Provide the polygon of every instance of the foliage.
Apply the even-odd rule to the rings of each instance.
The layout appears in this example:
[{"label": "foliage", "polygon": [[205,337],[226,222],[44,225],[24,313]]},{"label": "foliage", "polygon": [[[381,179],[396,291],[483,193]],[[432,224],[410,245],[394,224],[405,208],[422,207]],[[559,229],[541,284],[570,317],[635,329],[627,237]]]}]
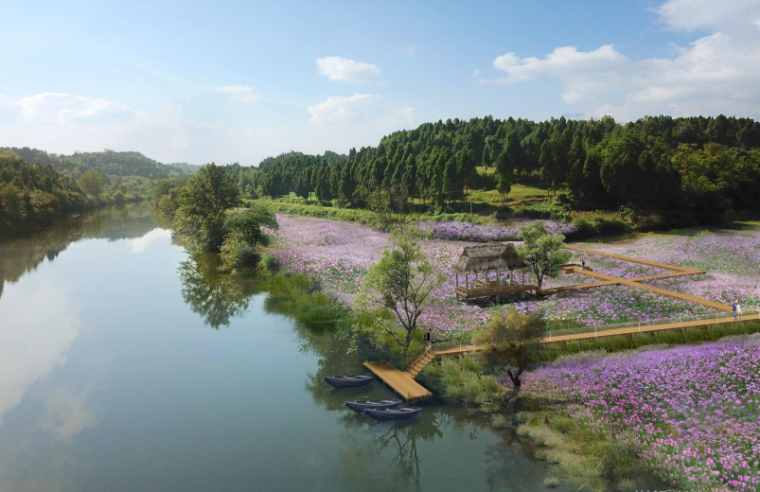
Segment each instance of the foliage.
[{"label": "foliage", "polygon": [[276,220],[275,214],[265,207],[255,205],[241,212],[235,212],[228,214],[225,223],[225,228],[232,233],[239,235],[241,239],[254,248],[260,245],[266,247],[269,243],[268,237],[260,228],[266,227],[272,230],[278,229],[278,224]]},{"label": "foliage", "polygon": [[0,149],[0,240],[49,225],[55,220],[66,215],[83,212],[98,204],[81,190],[75,181],[58,173],[50,166],[28,164],[12,151]]},{"label": "foliage", "polygon": [[219,256],[198,251],[194,253],[191,258],[181,263],[178,269],[182,287],[182,294],[185,301],[193,311],[203,317],[205,323],[215,329],[229,325],[231,319],[241,315],[247,311],[250,298],[255,292],[254,288],[250,285],[225,272],[221,265]]},{"label": "foliage", "polygon": [[9,149],[16,153],[26,162],[52,166],[56,170],[71,177],[78,178],[90,170],[95,170],[105,176],[137,176],[149,179],[162,179],[185,174],[191,174],[197,170],[199,166],[193,166],[183,163],[172,165],[164,165],[137,152],[119,152],[107,149],[101,152],[88,152],[84,153],[76,152],[71,155],[63,155],[51,154],[41,150],[24,147]]},{"label": "foliage", "polygon": [[524,372],[535,368],[542,361],[544,346],[541,342],[547,332],[546,321],[543,316],[522,314],[515,310],[510,310],[505,318],[497,313],[490,322],[473,336],[473,343],[486,347],[479,354],[484,365],[493,369],[499,373],[505,372],[516,388],[521,386],[521,377]]},{"label": "foliage", "polygon": [[97,170],[91,169],[82,174],[78,181],[80,188],[86,193],[95,197],[100,197],[103,190],[103,176]]},{"label": "foliage", "polygon": [[379,189],[367,194],[366,201],[368,209],[374,214],[376,227],[384,232],[389,232],[399,224],[404,225],[408,208],[408,198],[405,187],[396,186],[389,189]]},{"label": "foliage", "polygon": [[228,233],[225,227],[226,211],[238,204],[238,197],[239,193],[232,180],[223,168],[212,163],[203,167],[182,189],[179,196],[179,203],[174,220],[175,228],[182,233],[189,235],[194,246],[210,252],[218,252]]},{"label": "foliage", "polygon": [[[401,347],[405,356],[417,330],[420,316],[424,313],[425,308],[432,300],[431,294],[446,278],[434,269],[426,255],[421,250],[418,239],[407,232],[392,235],[390,244],[383,252],[381,260],[368,271],[364,281],[364,291],[357,300],[357,307],[359,311],[372,317],[380,328]],[[398,333],[399,324],[403,330],[403,335]]]},{"label": "foliage", "polygon": [[668,116],[648,117],[621,126],[608,116],[598,120],[567,120],[563,117],[542,122],[510,118],[500,121],[489,116],[465,121],[457,119],[424,124],[413,130],[400,131],[384,137],[377,146],[350,150],[348,157],[331,158],[293,153],[263,160],[257,180],[261,194],[274,197],[294,192],[304,198],[315,191],[321,201],[336,199],[350,206],[363,206],[364,191],[403,186],[410,197],[415,197],[437,209],[465,200],[464,190],[491,189],[500,194],[508,192],[517,182],[543,180],[548,194],[566,186],[575,210],[595,208],[616,209],[623,205],[635,206],[646,213],[659,214],[673,224],[713,220],[725,210],[759,210],[760,203],[760,124],[748,118],[720,117],[673,118]]},{"label": "foliage", "polygon": [[[499,409],[506,390],[493,375],[488,374],[477,360],[471,356],[465,356],[454,358],[443,358],[439,364],[429,364],[420,375],[421,381],[448,399],[468,405],[478,405],[484,412],[493,412]],[[501,421],[496,420],[495,425],[501,425]]]},{"label": "foliage", "polygon": [[524,243],[517,247],[518,252],[526,264],[528,269],[535,275],[539,289],[543,287],[544,278],[554,276],[560,271],[561,267],[569,261],[572,256],[570,252],[564,249],[564,241],[565,237],[561,234],[549,234],[540,220],[530,225],[521,227],[518,237]]},{"label": "foliage", "polygon": [[260,261],[261,257],[257,249],[248,242],[240,235],[231,235],[225,240],[220,249],[220,256],[223,263],[227,269],[232,270],[252,269],[256,267]]}]

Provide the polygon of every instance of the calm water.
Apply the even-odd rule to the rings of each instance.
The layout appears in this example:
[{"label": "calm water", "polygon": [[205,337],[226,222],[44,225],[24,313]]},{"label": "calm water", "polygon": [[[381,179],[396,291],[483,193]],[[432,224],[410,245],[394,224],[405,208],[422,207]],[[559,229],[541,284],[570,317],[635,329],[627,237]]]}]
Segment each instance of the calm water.
[{"label": "calm water", "polygon": [[342,407],[344,399],[387,397],[393,394],[376,382],[369,389],[334,391],[320,380],[326,374],[361,372],[360,360],[346,354],[347,347],[327,334],[314,334],[284,317],[266,312],[266,295],[250,295],[214,273],[207,264],[197,264],[149,217],[149,208],[132,207],[98,213],[66,224],[33,238],[0,244],[0,491],[144,492],[239,491],[544,491],[545,466],[529,457],[526,444],[489,429],[483,419],[465,410],[429,403],[420,419],[402,424],[377,424]]}]

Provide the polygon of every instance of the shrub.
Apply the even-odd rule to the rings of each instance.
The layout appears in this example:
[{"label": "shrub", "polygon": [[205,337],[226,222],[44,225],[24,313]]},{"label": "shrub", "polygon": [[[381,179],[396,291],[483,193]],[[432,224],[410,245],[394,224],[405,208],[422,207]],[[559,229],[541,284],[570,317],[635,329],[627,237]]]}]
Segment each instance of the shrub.
[{"label": "shrub", "polygon": [[558,478],[554,477],[547,477],[544,481],[545,486],[551,488],[558,486],[560,482]]},{"label": "shrub", "polygon": [[227,269],[233,270],[248,269],[255,268],[258,264],[261,258],[256,248],[251,245],[238,236],[232,236],[225,240],[221,248],[221,258],[224,265]]},{"label": "shrub", "polygon": [[264,272],[271,273],[271,274],[276,273],[280,266],[276,258],[272,254],[268,253],[263,253],[261,257],[259,264],[259,269]]},{"label": "shrub", "polygon": [[502,429],[507,427],[508,426],[508,422],[506,418],[503,414],[497,414],[492,417],[491,421],[494,428],[498,429]]}]

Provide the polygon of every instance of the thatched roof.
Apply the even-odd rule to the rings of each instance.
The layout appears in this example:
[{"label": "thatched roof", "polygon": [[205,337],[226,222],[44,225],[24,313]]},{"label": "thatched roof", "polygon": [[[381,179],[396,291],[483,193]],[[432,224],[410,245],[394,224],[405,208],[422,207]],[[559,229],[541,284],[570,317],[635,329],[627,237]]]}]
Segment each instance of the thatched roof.
[{"label": "thatched roof", "polygon": [[517,252],[513,244],[489,243],[485,244],[465,247],[462,254],[452,270],[459,274],[479,273],[491,271],[504,271],[522,268],[525,264]]}]

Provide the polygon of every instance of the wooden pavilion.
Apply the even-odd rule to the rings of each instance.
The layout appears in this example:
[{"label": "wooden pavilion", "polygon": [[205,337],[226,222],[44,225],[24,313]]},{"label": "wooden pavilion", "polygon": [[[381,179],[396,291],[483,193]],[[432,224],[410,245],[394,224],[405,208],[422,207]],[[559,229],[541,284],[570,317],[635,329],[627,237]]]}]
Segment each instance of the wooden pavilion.
[{"label": "wooden pavilion", "polygon": [[[525,263],[517,252],[513,244],[491,243],[465,247],[453,269],[456,274],[456,285],[455,292],[458,300],[461,298],[466,300],[485,297],[496,296],[497,302],[501,300],[501,295],[530,291],[537,293],[537,286],[514,282],[514,270],[525,267]],[[464,287],[460,282],[460,275],[464,275]],[[470,274],[474,274],[474,280],[470,282]],[[508,271],[508,276],[502,275]]]}]

